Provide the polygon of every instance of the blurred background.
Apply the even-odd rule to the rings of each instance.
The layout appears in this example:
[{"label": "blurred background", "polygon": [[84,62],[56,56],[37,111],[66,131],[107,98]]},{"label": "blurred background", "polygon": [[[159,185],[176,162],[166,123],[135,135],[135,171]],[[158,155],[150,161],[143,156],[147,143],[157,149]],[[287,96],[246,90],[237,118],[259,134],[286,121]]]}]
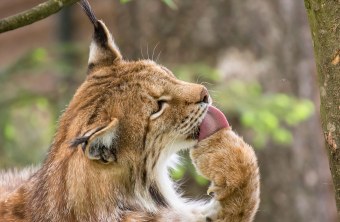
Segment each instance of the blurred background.
[{"label": "blurred background", "polygon": [[[191,0],[120,0],[98,0],[90,1],[98,18],[102,18],[113,33],[115,40],[126,60],[151,58],[168,67],[181,79],[206,85],[209,89],[217,107],[223,110],[233,128],[255,147],[258,156],[261,175],[261,204],[255,221],[286,222],[333,222],[337,221],[333,189],[319,119],[319,98],[311,37],[302,0],[217,0],[213,1]],[[74,5],[46,19],[26,27],[0,35],[0,169],[19,168],[42,162],[52,140],[58,118],[86,75],[88,48],[93,30],[88,20],[78,5]],[[195,174],[187,153],[182,153],[184,165],[172,172],[173,178],[181,183],[186,196],[207,198],[205,192],[208,182]],[[0,18],[20,12],[43,2],[43,0],[0,0]]]}]

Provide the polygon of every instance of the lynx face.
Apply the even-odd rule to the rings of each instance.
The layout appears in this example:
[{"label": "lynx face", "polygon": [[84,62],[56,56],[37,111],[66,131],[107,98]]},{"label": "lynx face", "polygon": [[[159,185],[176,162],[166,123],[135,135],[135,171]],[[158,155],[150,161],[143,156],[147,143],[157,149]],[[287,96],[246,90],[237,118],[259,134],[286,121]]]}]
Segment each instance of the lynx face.
[{"label": "lynx face", "polygon": [[[125,163],[134,155],[133,162],[145,156],[145,151],[154,156],[158,152],[174,153],[180,149],[192,147],[197,142],[198,128],[210,102],[208,92],[204,86],[180,81],[167,69],[151,61],[128,62],[120,59],[110,66],[104,67],[90,71],[86,80],[77,92],[74,98],[64,116],[68,116],[70,110],[76,115],[72,118],[83,130],[78,133],[77,137],[81,138],[89,136],[94,145],[89,144],[84,149],[90,158],[97,159],[96,154],[102,149],[109,149],[113,157],[106,159],[98,159],[104,161],[114,160]],[[91,133],[98,134],[98,138],[94,142]],[[114,122],[108,129],[106,127]]]}]

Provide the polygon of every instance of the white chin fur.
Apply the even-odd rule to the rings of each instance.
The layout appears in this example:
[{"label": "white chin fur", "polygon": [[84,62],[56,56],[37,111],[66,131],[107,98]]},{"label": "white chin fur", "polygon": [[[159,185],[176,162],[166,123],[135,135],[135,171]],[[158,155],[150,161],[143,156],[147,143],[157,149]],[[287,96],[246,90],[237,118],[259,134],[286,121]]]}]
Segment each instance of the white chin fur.
[{"label": "white chin fur", "polygon": [[173,209],[182,210],[188,208],[188,203],[189,201],[181,197],[181,194],[176,191],[176,185],[172,180],[169,175],[169,169],[173,169],[177,167],[181,162],[180,158],[176,153],[181,150],[187,149],[195,145],[198,141],[183,141],[181,142],[174,142],[173,144],[169,144],[163,151],[160,156],[157,162],[154,173],[154,177],[158,186],[160,191]]}]

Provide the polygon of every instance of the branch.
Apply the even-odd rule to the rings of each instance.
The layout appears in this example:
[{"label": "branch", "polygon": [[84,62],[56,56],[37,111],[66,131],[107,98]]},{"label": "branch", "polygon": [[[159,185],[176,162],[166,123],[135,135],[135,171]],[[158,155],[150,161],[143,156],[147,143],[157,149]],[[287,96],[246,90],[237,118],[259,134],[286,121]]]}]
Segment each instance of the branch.
[{"label": "branch", "polygon": [[6,18],[0,20],[0,33],[1,33],[22,27],[43,19],[59,11],[63,8],[67,6],[71,5],[77,2],[79,0],[49,0],[36,6],[30,9],[15,15],[10,16]]}]

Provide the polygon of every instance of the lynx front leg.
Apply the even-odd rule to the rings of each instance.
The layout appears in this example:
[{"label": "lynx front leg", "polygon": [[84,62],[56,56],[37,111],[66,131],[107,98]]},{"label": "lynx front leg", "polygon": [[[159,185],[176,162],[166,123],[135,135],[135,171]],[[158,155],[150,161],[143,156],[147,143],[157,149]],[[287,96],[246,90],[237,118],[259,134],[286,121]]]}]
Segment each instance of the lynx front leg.
[{"label": "lynx front leg", "polygon": [[214,192],[214,199],[220,203],[220,208],[216,215],[212,215],[212,218],[217,218],[217,221],[240,222],[248,222],[253,220],[255,214],[259,204],[259,171],[255,154],[252,148],[246,143],[230,129],[225,128],[205,139],[199,142],[197,146],[191,150],[191,157],[198,171],[205,177],[212,181],[208,193]]}]

